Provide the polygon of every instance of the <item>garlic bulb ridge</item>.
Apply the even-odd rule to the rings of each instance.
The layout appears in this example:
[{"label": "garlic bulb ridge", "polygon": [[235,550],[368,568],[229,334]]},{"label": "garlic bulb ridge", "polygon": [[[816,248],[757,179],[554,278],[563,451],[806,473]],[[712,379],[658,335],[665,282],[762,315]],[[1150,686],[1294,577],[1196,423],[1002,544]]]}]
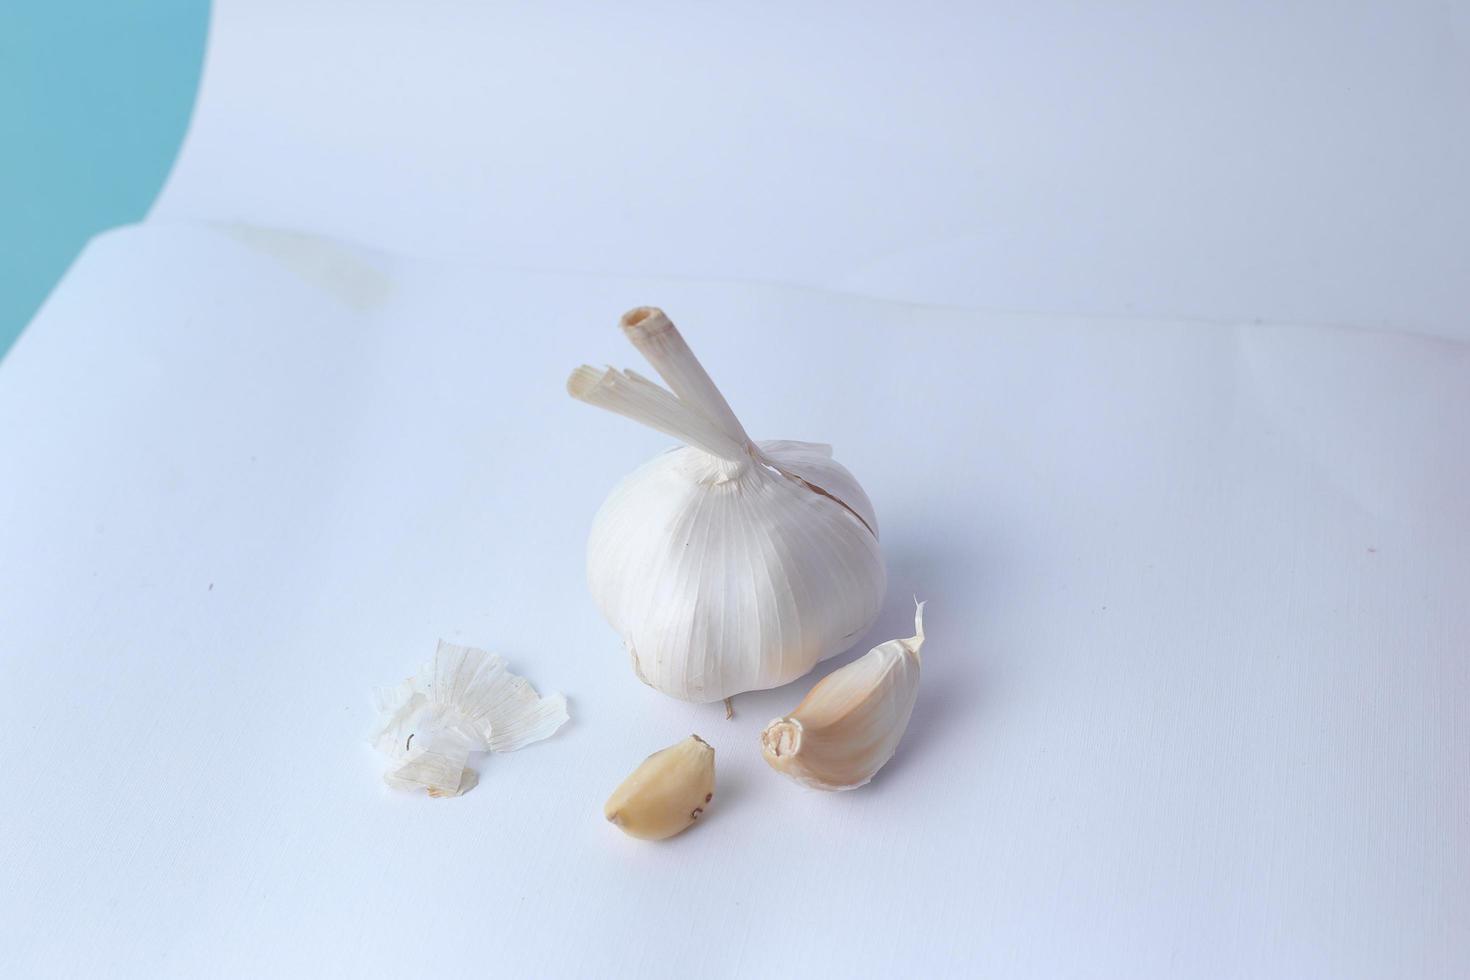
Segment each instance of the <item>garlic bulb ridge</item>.
[{"label": "garlic bulb ridge", "polygon": [[886,584],[873,506],[853,475],[833,459],[828,445],[788,441],[753,442],[675,327],[660,310],[643,306],[622,317],[622,330],[668,385],[667,389],[632,371],[579,367],[567,381],[572,396],[638,421],[678,439],[683,446],[651,459],[616,486],[595,517],[588,547],[589,585],[600,610],[624,641],[639,677],[660,691],[685,700],[710,703],[744,691],[777,687],[807,673],[821,660],[847,650],[877,616]]}]

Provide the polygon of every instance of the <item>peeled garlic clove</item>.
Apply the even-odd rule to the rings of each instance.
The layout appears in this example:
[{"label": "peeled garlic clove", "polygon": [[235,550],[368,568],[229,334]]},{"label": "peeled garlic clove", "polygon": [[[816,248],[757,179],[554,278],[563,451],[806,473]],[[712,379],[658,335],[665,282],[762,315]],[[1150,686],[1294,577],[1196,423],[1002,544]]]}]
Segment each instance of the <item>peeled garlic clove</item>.
[{"label": "peeled garlic clove", "polygon": [[917,695],[920,672],[920,649],[924,640],[922,603],[917,604],[914,637],[887,641],[858,659],[823,678],[789,716],[772,721],[761,734],[762,753],[770,766],[805,785],[822,790],[845,790],[865,785],[892,756],[910,719]]},{"label": "peeled garlic clove", "polygon": [[698,819],[712,799],[715,779],[715,751],[696,734],[686,739],[651,755],[630,774],[610,797],[604,807],[604,816],[631,837],[649,840],[658,840],[673,836],[688,828]]},{"label": "peeled garlic clove", "polygon": [[594,520],[588,546],[588,577],[593,597],[630,652],[637,677],[662,692],[689,701],[714,702],[746,691],[776,687],[808,673],[821,660],[844,652],[878,615],[886,583],[873,506],[857,481],[822,444],[781,441],[753,442],[664,312],[646,306],[623,315],[621,328],[670,386],[666,389],[631,371],[581,367],[567,381],[572,396],[679,438],[684,446],[654,458],[615,486]]}]

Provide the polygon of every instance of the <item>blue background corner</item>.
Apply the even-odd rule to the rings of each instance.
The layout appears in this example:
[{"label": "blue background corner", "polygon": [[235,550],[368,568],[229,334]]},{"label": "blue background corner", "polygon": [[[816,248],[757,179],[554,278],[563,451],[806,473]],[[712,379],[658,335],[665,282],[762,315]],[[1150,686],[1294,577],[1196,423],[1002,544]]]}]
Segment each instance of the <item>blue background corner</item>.
[{"label": "blue background corner", "polygon": [[37,0],[0,5],[0,129],[5,149],[0,155],[0,357],[7,351],[91,236],[105,229],[143,219],[164,182],[184,138],[199,83],[210,15],[208,0]]}]

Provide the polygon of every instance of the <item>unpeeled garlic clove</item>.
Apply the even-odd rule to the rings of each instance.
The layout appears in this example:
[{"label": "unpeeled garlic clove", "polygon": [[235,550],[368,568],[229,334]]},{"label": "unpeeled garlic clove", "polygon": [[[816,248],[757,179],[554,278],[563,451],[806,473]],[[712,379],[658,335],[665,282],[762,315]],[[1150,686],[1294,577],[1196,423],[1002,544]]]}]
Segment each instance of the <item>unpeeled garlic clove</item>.
[{"label": "unpeeled garlic clove", "polygon": [[884,642],[860,658],[821,679],[789,716],[772,721],[761,734],[762,753],[770,766],[805,785],[822,790],[845,790],[865,785],[893,755],[909,721],[916,700],[920,673],[920,648],[924,640],[923,603],[917,603],[914,637]]},{"label": "unpeeled garlic clove", "polygon": [[698,819],[712,799],[715,779],[715,753],[713,748],[696,734],[651,755],[633,771],[611,795],[604,807],[604,816],[631,837],[649,840],[662,839],[676,835],[689,827]]}]

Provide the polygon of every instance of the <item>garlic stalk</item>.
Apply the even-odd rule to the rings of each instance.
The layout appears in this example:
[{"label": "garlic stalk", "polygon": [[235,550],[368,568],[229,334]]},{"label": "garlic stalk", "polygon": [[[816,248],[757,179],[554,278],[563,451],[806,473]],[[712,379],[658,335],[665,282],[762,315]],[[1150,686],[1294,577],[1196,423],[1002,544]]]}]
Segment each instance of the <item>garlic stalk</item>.
[{"label": "garlic stalk", "polygon": [[696,734],[648,757],[619,786],[604,805],[605,818],[632,837],[651,840],[663,839],[682,832],[698,820],[713,798],[715,778],[715,753],[713,748]]},{"label": "garlic stalk", "polygon": [[908,724],[916,700],[920,673],[920,649],[924,640],[922,603],[917,604],[914,637],[887,641],[821,680],[789,716],[772,721],[760,735],[764,758],[772,767],[809,787],[826,790],[845,790],[865,785],[892,756]]},{"label": "garlic stalk", "polygon": [[575,398],[623,415],[677,438],[685,445],[654,458],[622,481],[611,493],[594,520],[588,547],[588,583],[601,612],[622,638],[640,679],[668,695],[695,702],[717,701],[745,691],[775,687],[807,674],[819,661],[845,651],[877,616],[886,582],[872,505],[854,476],[832,458],[830,446],[792,441],[753,442],[665,313],[644,306],[624,314],[620,327],[669,385],[668,390],[632,371],[584,366],[572,372],[567,389]]}]

